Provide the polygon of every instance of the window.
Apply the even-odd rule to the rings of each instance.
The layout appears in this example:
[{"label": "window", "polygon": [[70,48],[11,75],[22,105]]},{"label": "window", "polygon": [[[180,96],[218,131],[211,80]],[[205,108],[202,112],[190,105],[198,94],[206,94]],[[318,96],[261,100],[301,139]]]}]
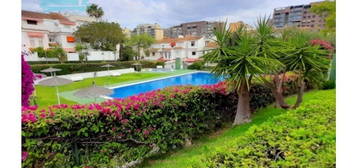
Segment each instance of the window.
[{"label": "window", "polygon": [[30,38],[30,46],[32,47],[36,47],[35,43],[35,39],[34,38]]},{"label": "window", "polygon": [[27,24],[36,25],[37,25],[37,21],[33,20],[27,20]]},{"label": "window", "polygon": [[191,41],[191,46],[195,46],[195,41]]},{"label": "window", "polygon": [[192,52],[192,55],[196,55],[196,52]]},{"label": "window", "polygon": [[210,41],[205,41],[205,46],[208,46],[209,42]]},{"label": "window", "polygon": [[155,52],[152,52],[152,55],[155,56]]},{"label": "window", "polygon": [[40,47],[41,47],[45,46],[43,44],[43,39],[41,38],[39,38],[38,42]]}]

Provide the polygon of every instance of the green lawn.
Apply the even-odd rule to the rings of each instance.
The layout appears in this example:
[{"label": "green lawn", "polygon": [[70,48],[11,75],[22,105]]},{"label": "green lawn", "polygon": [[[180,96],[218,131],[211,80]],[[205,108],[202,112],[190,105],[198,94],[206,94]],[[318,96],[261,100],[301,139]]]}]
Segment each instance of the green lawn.
[{"label": "green lawn", "polygon": [[[125,84],[130,83],[162,77],[169,76],[186,73],[192,71],[186,70],[177,71],[164,73],[142,72],[138,73],[129,73],[125,74],[115,77],[99,77],[95,78],[95,83],[100,86],[105,86]],[[57,104],[56,90],[55,87],[39,86],[37,85],[35,88],[36,102],[40,107],[44,107],[50,105]],[[71,84],[58,87],[60,92],[70,91],[91,86],[92,84],[93,78],[89,78],[81,81],[71,83]],[[77,104],[77,102],[73,101],[60,97],[61,104]]]},{"label": "green lawn", "polygon": [[[222,149],[229,148],[234,145],[235,139],[236,138],[243,135],[251,126],[255,125],[259,125],[269,120],[274,117],[279,115],[285,112],[287,110],[273,108],[273,106],[269,106],[269,107],[259,110],[253,115],[253,118],[251,123],[246,124],[238,126],[232,128],[228,127],[212,135],[204,137],[198,140],[194,141],[192,146],[187,148],[177,150],[169,154],[155,156],[145,161],[141,167],[160,168],[185,168],[190,167],[193,165],[200,165],[200,160],[207,156],[211,152],[217,149]],[[315,99],[318,99],[321,92],[335,92],[335,90],[329,90],[327,91],[312,91],[305,94],[304,98],[304,102],[308,102]],[[287,98],[287,102],[291,104],[296,100],[295,96]]]}]

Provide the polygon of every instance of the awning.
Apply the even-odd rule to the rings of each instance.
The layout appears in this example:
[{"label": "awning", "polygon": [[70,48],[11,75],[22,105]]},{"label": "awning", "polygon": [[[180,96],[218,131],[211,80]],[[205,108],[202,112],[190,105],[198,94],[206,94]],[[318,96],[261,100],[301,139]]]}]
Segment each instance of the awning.
[{"label": "awning", "polygon": [[72,43],[75,42],[75,38],[72,36],[67,36],[67,42],[68,42]]},{"label": "awning", "polygon": [[40,32],[27,32],[28,36],[31,37],[40,37],[40,38],[44,36],[44,33]]}]

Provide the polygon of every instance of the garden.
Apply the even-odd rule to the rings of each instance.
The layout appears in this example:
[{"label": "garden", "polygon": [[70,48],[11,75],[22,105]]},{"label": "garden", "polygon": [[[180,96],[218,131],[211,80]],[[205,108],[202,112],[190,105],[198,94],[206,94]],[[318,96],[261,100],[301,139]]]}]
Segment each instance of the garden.
[{"label": "garden", "polygon": [[[84,167],[88,168],[107,167],[229,167],[335,167],[335,90],[334,45],[326,36],[293,28],[280,31],[273,29],[267,18],[259,18],[255,31],[246,30],[244,25],[234,32],[229,32],[224,24],[215,31],[217,47],[203,56],[205,62],[217,64],[209,70],[214,74],[225,77],[225,81],[213,85],[191,86],[174,86],[139,94],[122,99],[107,100],[101,103],[77,104],[70,102],[56,105],[52,102],[45,103],[45,99],[54,99],[45,95],[52,91],[38,87],[38,95],[45,106],[36,106],[29,101],[33,91],[33,75],[30,67],[23,59],[22,114],[22,167]],[[123,82],[137,79],[158,77],[165,74],[128,74],[120,79],[99,78],[98,81],[113,83]],[[68,88],[80,88],[87,84],[90,80],[68,86]]]}]

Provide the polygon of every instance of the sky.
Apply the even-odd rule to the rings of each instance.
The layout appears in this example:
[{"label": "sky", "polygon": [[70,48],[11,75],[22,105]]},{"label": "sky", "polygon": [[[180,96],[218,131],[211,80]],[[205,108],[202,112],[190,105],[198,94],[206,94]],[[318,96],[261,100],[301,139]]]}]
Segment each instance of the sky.
[{"label": "sky", "polygon": [[257,17],[266,15],[268,16],[272,14],[274,8],[294,5],[307,4],[318,0],[22,0],[22,9],[26,10],[44,12],[59,12],[68,12],[85,14],[85,6],[92,3],[97,4],[103,8],[104,12],[103,20],[111,21],[119,23],[123,27],[133,29],[139,24],[152,23],[156,23],[160,24],[162,28],[166,28],[186,22],[197,21],[226,21],[230,22],[243,21],[253,26],[257,18]]}]

